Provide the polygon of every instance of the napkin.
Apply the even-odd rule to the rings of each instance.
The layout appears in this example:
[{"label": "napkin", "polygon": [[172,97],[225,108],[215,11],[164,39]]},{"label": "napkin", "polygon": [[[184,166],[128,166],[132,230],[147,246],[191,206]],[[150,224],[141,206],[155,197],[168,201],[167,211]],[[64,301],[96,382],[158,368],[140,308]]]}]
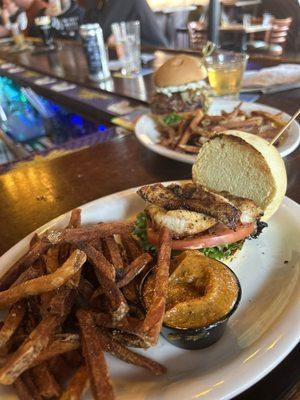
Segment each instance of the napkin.
[{"label": "napkin", "polygon": [[242,86],[243,88],[258,87],[266,87],[289,84],[292,83],[300,82],[300,64],[280,64],[276,66],[261,69],[258,71],[246,71],[243,77]]}]

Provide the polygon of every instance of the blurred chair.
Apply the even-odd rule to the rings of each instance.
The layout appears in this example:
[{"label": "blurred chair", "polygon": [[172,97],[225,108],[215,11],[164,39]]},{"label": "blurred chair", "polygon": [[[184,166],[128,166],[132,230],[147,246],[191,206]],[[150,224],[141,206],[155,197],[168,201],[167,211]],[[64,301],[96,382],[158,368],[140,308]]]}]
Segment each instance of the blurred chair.
[{"label": "blurred chair", "polygon": [[292,22],[292,18],[286,18],[284,19],[273,19],[271,29],[265,33],[264,40],[250,40],[248,44],[248,50],[250,51],[268,53],[272,55],[282,55],[286,42],[288,33]]},{"label": "blurred chair", "polygon": [[202,22],[198,21],[192,21],[188,23],[189,48],[195,50],[201,50],[206,43],[207,41],[207,33],[206,24]]}]

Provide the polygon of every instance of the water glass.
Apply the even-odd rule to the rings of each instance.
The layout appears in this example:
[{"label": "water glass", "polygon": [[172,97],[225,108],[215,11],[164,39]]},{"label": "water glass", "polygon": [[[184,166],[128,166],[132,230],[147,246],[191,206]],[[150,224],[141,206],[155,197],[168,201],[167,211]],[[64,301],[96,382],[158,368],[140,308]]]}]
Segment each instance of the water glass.
[{"label": "water glass", "polygon": [[205,58],[205,64],[206,64],[209,82],[215,96],[221,97],[225,99],[232,99],[230,100],[238,99],[240,89],[243,75],[249,56],[243,53],[225,52],[220,52]]},{"label": "water glass", "polygon": [[116,49],[118,57],[121,62],[122,66],[121,73],[124,75],[130,75],[134,74],[139,73],[141,68],[140,31],[140,21],[130,21],[126,22],[114,23],[112,25],[112,31],[115,39]]},{"label": "water glass", "polygon": [[263,26],[267,27],[271,25],[273,19],[273,15],[269,13],[264,13],[263,16],[263,20],[262,22]]},{"label": "water glass", "polygon": [[251,26],[252,19],[252,15],[250,14],[244,14],[243,17],[243,27],[246,28],[250,26]]}]

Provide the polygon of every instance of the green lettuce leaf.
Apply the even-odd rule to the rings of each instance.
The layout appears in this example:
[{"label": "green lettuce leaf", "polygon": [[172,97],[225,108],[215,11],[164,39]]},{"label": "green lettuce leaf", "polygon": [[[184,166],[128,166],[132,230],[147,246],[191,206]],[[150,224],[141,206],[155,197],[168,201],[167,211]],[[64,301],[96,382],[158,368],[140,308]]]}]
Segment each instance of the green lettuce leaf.
[{"label": "green lettuce leaf", "polygon": [[146,230],[147,226],[147,218],[145,212],[141,212],[137,214],[134,227],[132,233],[135,235],[138,240],[141,247],[146,251],[150,252],[154,255],[155,255],[157,251],[155,246],[151,245],[148,240],[147,238],[147,234]]},{"label": "green lettuce leaf", "polygon": [[163,118],[163,122],[167,125],[174,125],[180,121],[181,119],[181,117],[177,114],[174,112],[172,112],[172,113],[168,115]]}]

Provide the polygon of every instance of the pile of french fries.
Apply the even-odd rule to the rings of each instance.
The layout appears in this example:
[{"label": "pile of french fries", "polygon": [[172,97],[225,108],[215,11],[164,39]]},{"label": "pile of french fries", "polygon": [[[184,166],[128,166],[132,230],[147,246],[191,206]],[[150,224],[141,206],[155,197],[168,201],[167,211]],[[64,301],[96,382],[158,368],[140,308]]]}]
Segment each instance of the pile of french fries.
[{"label": "pile of french fries", "polygon": [[[163,319],[167,292],[171,249],[171,236],[168,230],[161,231],[157,257],[153,258],[150,254],[142,250],[131,235],[132,223],[128,222],[99,223],[94,225],[81,225],[81,213],[78,208],[72,212],[69,224],[65,229],[49,231],[40,236],[33,236],[28,252],[9,269],[0,280],[0,308],[8,310],[0,326],[0,384],[13,386],[19,400],[33,400],[50,399],[75,400],[81,398],[89,387],[95,400],[116,399],[104,353],[109,353],[123,361],[145,369],[157,376],[166,373],[166,368],[158,363],[133,351],[129,347],[147,348],[157,343]],[[140,281],[151,268],[155,274],[155,289],[151,308],[146,313],[141,305],[139,291]]]},{"label": "pile of french fries", "polygon": [[[191,112],[181,113],[178,117],[173,119],[177,122],[170,124],[166,124],[163,117],[156,115],[152,115],[161,136],[159,142],[159,144],[177,151],[190,154],[197,154],[201,146],[209,139],[224,131],[232,129],[245,131],[259,136],[269,141],[272,140],[286,123],[280,118],[280,114],[275,115],[270,113],[258,110],[247,113],[241,109],[242,102],[231,112],[222,111],[220,115],[213,115],[205,114],[201,109]],[[279,144],[278,140],[275,145]]]}]

